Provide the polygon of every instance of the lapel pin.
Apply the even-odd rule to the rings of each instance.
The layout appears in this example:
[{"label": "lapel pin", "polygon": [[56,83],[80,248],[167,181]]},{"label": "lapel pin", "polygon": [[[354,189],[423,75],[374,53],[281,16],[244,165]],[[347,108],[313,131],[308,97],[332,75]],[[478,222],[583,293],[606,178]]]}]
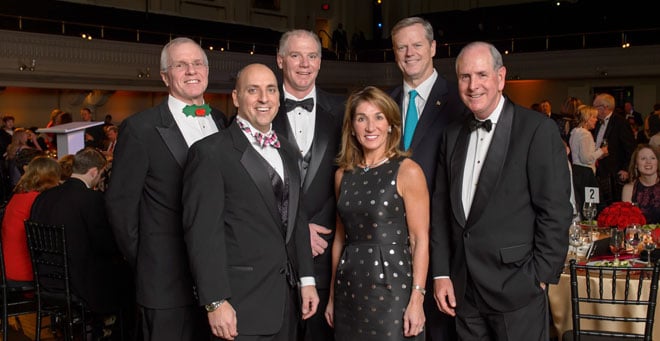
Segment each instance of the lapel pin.
[{"label": "lapel pin", "polygon": [[438,100],[437,102],[436,100],[436,106],[440,106],[441,104],[442,103]]}]

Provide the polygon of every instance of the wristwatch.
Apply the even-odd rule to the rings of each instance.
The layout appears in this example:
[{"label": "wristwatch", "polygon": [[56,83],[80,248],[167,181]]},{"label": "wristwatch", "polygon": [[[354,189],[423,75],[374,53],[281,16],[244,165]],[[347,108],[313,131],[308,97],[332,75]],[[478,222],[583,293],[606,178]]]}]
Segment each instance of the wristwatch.
[{"label": "wristwatch", "polygon": [[218,309],[226,300],[224,299],[221,300],[212,302],[204,306],[207,312],[212,312]]}]

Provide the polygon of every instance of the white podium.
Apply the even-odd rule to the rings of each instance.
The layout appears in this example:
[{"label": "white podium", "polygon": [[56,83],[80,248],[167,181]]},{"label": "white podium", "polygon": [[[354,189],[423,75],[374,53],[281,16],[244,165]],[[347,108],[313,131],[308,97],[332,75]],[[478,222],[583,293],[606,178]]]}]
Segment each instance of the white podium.
[{"label": "white podium", "polygon": [[78,121],[59,125],[48,128],[41,128],[36,131],[40,133],[55,133],[56,135],[58,159],[69,154],[74,154],[85,147],[85,137],[84,135],[85,129],[104,124],[104,122],[94,122]]}]

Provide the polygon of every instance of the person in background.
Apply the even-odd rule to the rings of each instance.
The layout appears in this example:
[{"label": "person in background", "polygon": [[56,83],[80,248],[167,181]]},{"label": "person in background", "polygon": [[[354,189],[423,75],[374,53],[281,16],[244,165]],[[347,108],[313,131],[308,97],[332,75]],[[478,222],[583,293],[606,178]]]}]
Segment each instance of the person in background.
[{"label": "person in background", "polygon": [[550,118],[555,121],[556,124],[561,136],[564,141],[569,141],[570,123],[570,117],[567,119],[562,115],[557,114],[552,111],[552,106],[549,100],[546,99],[539,102],[539,106],[540,112],[544,113]]},{"label": "person in background", "polygon": [[[129,267],[120,255],[107,218],[103,194],[93,189],[100,179],[101,173],[107,162],[104,156],[94,148],[88,147],[75,152],[71,177],[61,184],[44,191],[35,199],[30,212],[30,220],[44,224],[65,226],[66,245],[69,259],[69,268],[72,294],[86,303],[87,307],[103,321],[109,314],[121,316],[129,335],[134,332],[134,316],[135,308],[133,280]],[[131,338],[115,334],[112,339],[122,340]],[[52,180],[59,184],[60,173]],[[97,330],[98,335],[104,331]]]},{"label": "person in background", "polygon": [[535,112],[513,103],[503,95],[506,77],[506,68],[496,47],[486,42],[473,42],[466,45],[456,57],[456,72],[461,98],[473,114],[462,122],[457,122],[446,129],[440,152],[435,192],[432,200],[431,261],[436,303],[444,313],[456,316],[458,340],[549,340],[548,304],[546,290],[548,283],[557,283],[562,272],[568,247],[568,229],[573,215],[570,200],[570,178],[564,145],[554,122]]},{"label": "person in background", "polygon": [[571,130],[578,126],[579,117],[579,113],[578,109],[583,103],[581,100],[575,97],[569,96],[562,104],[560,109],[560,113],[563,119],[567,121],[567,125],[565,126],[566,132],[566,136],[568,136],[568,140],[570,140],[570,136]]},{"label": "person in background", "polygon": [[[331,262],[331,248],[336,220],[334,184],[335,158],[339,150],[343,112],[343,98],[328,93],[317,87],[315,83],[321,64],[321,46],[318,36],[311,31],[301,30],[291,30],[282,35],[277,57],[277,65],[282,70],[283,82],[281,89],[280,106],[277,114],[273,121],[273,130],[290,142],[295,149],[299,151],[302,161],[301,177],[305,201],[301,204],[308,222],[312,252],[314,260],[316,288],[320,299],[318,311],[324,312],[328,301],[332,267]],[[305,341],[333,341],[333,332],[321,312],[302,322],[302,332]]]},{"label": "person in background", "polygon": [[106,114],[104,118],[104,127],[110,126],[115,124],[112,122],[112,115],[108,114]]},{"label": "person in background", "polygon": [[[85,129],[85,146],[87,147],[102,148],[105,137],[102,124],[96,126],[90,127]],[[93,122],[92,113],[90,108],[85,107],[80,109],[80,113],[82,121],[90,123]]]},{"label": "person in background", "polygon": [[61,176],[61,182],[63,182],[68,179],[71,175],[73,171],[73,164],[74,156],[73,154],[69,154],[61,157],[58,161],[60,165],[62,171]]},{"label": "person in background", "polygon": [[632,155],[629,167],[630,181],[623,186],[621,197],[623,201],[635,203],[642,211],[648,224],[656,224],[660,223],[660,175],[658,165],[658,160],[660,156],[658,149],[645,144],[641,144],[637,146]]},{"label": "person in background", "polygon": [[4,126],[3,128],[4,132],[11,136],[13,136],[13,132],[15,128],[15,119],[12,115],[7,115],[2,118]]},{"label": "person in background", "polygon": [[333,32],[331,37],[334,50],[337,56],[337,59],[342,60],[346,60],[348,56],[348,38],[347,33],[344,29],[342,23],[338,23],[337,28]]},{"label": "person in background", "polygon": [[590,131],[593,130],[598,119],[598,109],[591,106],[583,105],[578,108],[578,125],[571,132],[569,140],[569,145],[571,150],[572,168],[572,176],[576,202],[576,206],[580,211],[585,200],[585,187],[598,187],[598,182],[595,175],[596,169],[596,161],[608,155],[608,146],[596,147],[593,137]]},{"label": "person in background", "polygon": [[[427,183],[428,193],[433,193],[435,185],[435,175],[438,162],[438,152],[443,131],[451,122],[460,120],[467,115],[467,110],[461,101],[455,83],[450,83],[433,67],[433,58],[436,52],[436,45],[433,28],[429,22],[419,16],[401,19],[392,29],[391,34],[393,48],[397,65],[402,73],[403,83],[390,93],[399,106],[403,123],[403,132],[400,149],[411,152],[411,158],[421,166]],[[439,312],[432,298],[432,293],[430,289],[425,300],[426,333],[432,341],[450,341],[456,338],[453,318]],[[423,284],[427,288],[431,287],[431,276],[427,276],[427,283]]]},{"label": "person in background", "polygon": [[45,190],[59,185],[61,170],[59,164],[54,159],[43,156],[39,156],[30,161],[25,168],[25,172],[18,182],[10,199],[6,206],[2,220],[2,236],[3,256],[5,263],[5,269],[8,280],[13,281],[10,285],[33,284],[33,272],[27,242],[24,221],[29,218],[32,205],[36,197]]},{"label": "person in background", "polygon": [[342,131],[342,146],[338,158],[339,168],[335,175],[335,191],[338,198],[338,223],[332,250],[333,278],[330,299],[324,314],[330,325],[334,327],[336,340],[425,340],[424,329],[425,318],[423,305],[429,260],[429,195],[422,168],[400,149],[401,118],[398,106],[388,95],[376,87],[369,86],[352,94],[348,101]]},{"label": "person in background", "polygon": [[112,159],[117,140],[118,134],[118,127],[113,125],[109,125],[104,128],[105,133],[106,137],[104,145],[102,149],[102,152],[107,158]]},{"label": "person in background", "polygon": [[39,150],[31,147],[27,144],[29,134],[27,130],[23,128],[16,128],[12,137],[12,142],[8,147],[5,156],[4,168],[5,170],[6,178],[9,184],[9,188],[14,188],[24,172],[23,166],[25,166],[34,156],[42,154],[44,153]]},{"label": "person in background", "polygon": [[[61,112],[56,118],[55,125],[60,125],[73,122],[73,116],[68,112]],[[56,142],[56,138],[52,141]]]},{"label": "person in background", "polygon": [[301,181],[299,172],[300,152],[287,141],[281,141],[272,129],[272,121],[277,113],[280,98],[277,80],[271,69],[263,64],[250,64],[238,72],[235,88],[232,93],[233,104],[239,111],[229,128],[196,143],[190,148],[184,174],[183,195],[183,230],[199,301],[206,309],[208,322],[215,337],[231,340],[291,341],[297,340],[300,321],[309,318],[316,313],[319,300],[315,287],[313,261],[308,227],[302,209]]},{"label": "person in background", "polygon": [[224,114],[205,104],[204,93],[208,85],[208,59],[203,49],[192,39],[180,37],[172,40],[162,48],[160,63],[160,74],[169,94],[163,102],[156,106],[126,118],[120,125],[117,144],[113,154],[112,176],[106,194],[106,204],[109,220],[120,250],[135,272],[137,297],[144,340],[159,341],[194,341],[208,339],[209,330],[202,308],[198,305],[183,234],[182,219],[182,178],[189,147],[193,143],[225,127]]},{"label": "person in background", "polygon": [[615,102],[613,95],[603,93],[595,96],[592,106],[598,109],[598,117],[600,121],[596,125],[592,133],[595,139],[596,147],[601,147],[605,143],[608,147],[608,155],[599,160],[596,169],[596,175],[598,180],[600,196],[599,212],[604,208],[617,201],[621,201],[621,192],[623,184],[629,180],[628,168],[632,153],[636,145],[632,131],[628,123],[624,117],[614,114]]},{"label": "person in background", "polygon": [[635,110],[631,102],[630,101],[626,101],[625,103],[624,101],[624,109],[625,118],[627,119],[632,118],[632,119],[634,123],[640,130],[643,128],[644,122],[643,118],[641,113]]}]

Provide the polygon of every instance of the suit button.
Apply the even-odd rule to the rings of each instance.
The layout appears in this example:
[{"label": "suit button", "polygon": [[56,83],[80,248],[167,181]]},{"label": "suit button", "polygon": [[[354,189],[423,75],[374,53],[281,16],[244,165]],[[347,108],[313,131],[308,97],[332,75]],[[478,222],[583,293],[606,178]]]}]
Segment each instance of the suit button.
[{"label": "suit button", "polygon": [[468,239],[470,237],[470,233],[468,232],[464,232],[464,233],[463,235],[464,239]]}]

